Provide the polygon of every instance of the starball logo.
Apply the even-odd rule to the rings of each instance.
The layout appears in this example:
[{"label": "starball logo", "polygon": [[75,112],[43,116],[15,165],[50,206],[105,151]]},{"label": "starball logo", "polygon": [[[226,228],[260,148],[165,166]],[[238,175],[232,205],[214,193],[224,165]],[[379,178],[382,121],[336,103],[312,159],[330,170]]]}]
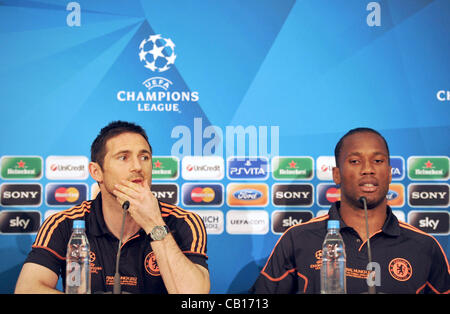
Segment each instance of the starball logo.
[{"label": "starball logo", "polygon": [[157,74],[146,79],[142,84],[146,90],[119,90],[116,94],[116,98],[120,103],[134,104],[139,112],[176,112],[181,113],[183,105],[189,105],[190,103],[199,101],[199,92],[179,88],[177,82],[173,80],[179,77],[172,73],[177,56],[175,49],[176,45],[172,39],[164,37],[160,34],[154,34],[142,39],[138,45],[137,58],[144,68],[151,72]]}]

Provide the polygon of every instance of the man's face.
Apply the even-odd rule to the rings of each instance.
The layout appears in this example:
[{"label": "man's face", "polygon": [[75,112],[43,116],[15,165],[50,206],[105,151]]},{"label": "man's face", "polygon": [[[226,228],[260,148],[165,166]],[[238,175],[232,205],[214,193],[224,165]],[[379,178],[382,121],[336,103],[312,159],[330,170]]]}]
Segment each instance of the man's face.
[{"label": "man's face", "polygon": [[141,135],[134,133],[124,133],[109,139],[106,143],[106,152],[103,163],[103,169],[101,172],[101,178],[100,183],[102,183],[107,192],[111,193],[114,189],[114,185],[119,183],[124,179],[142,185],[145,179],[151,186],[152,170],[152,162],[150,148],[147,142]]},{"label": "man's face", "polygon": [[339,158],[339,168],[333,168],[333,178],[336,184],[340,184],[341,194],[341,202],[348,205],[361,208],[359,197],[364,196],[367,200],[367,204],[369,209],[373,208],[383,203],[387,203],[386,197],[392,177],[388,153],[385,144],[381,137],[376,134],[368,132],[352,134],[344,139]]}]

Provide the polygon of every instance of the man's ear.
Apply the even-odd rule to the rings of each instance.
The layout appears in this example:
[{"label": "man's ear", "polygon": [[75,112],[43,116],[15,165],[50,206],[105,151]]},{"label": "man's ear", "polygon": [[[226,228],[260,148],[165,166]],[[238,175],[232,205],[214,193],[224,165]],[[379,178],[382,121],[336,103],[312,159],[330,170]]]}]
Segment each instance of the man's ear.
[{"label": "man's ear", "polygon": [[103,182],[103,171],[99,164],[95,162],[90,162],[88,168],[89,168],[89,172],[91,176],[95,181],[99,183]]},{"label": "man's ear", "polygon": [[341,183],[340,173],[340,169],[337,167],[333,167],[332,170],[333,180],[337,186],[338,185]]}]

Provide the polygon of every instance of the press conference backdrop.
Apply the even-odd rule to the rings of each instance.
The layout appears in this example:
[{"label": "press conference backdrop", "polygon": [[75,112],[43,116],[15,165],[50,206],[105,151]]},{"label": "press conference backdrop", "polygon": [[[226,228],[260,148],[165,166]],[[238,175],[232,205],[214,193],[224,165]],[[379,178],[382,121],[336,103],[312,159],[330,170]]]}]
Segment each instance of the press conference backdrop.
[{"label": "press conference backdrop", "polygon": [[407,0],[385,1],[353,0],[140,1],[82,0],[78,1],[50,0],[33,1],[3,0],[0,4],[1,179],[0,244],[0,292],[12,293],[19,272],[35,238],[39,225],[51,214],[93,197],[97,189],[87,170],[91,143],[101,128],[111,121],[120,119],[138,123],[147,130],[153,149],[153,192],[160,198],[199,213],[207,226],[209,263],[213,293],[242,293],[250,288],[282,232],[294,224],[304,222],[327,211],[331,203],[339,199],[339,188],[332,183],[333,149],[340,137],[351,128],[365,126],[378,129],[390,144],[393,180],[388,197],[395,214],[402,220],[435,237],[448,256],[449,223],[450,47],[450,2],[446,0]]}]

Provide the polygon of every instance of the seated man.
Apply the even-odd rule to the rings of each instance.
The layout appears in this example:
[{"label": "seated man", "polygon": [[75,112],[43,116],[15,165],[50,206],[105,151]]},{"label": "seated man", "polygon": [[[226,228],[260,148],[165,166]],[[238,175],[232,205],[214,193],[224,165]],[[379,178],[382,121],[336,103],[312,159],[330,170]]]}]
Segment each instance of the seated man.
[{"label": "seated man", "polygon": [[346,267],[347,293],[363,293],[368,291],[368,275],[371,270],[367,270],[368,262],[364,207],[360,202],[361,196],[367,199],[369,232],[372,254],[372,261],[381,266],[378,273],[380,286],[376,287],[376,292],[389,293],[449,293],[450,285],[450,270],[447,258],[436,239],[408,224],[398,221],[387,204],[387,195],[392,176],[389,161],[389,150],[385,139],[375,129],[359,128],[350,131],[341,138],[335,149],[336,166],[333,170],[333,179],[341,191],[341,201],[333,204],[327,215],[315,218],[305,223],[291,227],[281,236],[252,288],[253,293],[320,293],[320,274],[322,246],[327,230],[327,220],[340,220],[340,232],[344,240],[346,253]]},{"label": "seated man", "polygon": [[209,293],[210,285],[206,252],[207,236],[203,222],[198,215],[186,211],[176,206],[160,202],[155,198],[150,189],[152,176],[152,150],[145,132],[141,127],[131,123],[116,121],[103,128],[91,146],[91,161],[89,165],[90,174],[99,184],[100,192],[94,200],[84,201],[79,205],[51,216],[41,226],[31,250],[23,266],[16,285],[15,293],[57,293],[56,286],[60,275],[65,287],[67,245],[72,232],[73,220],[84,220],[90,248],[91,293],[113,291],[116,258],[123,217],[122,204],[129,202],[124,231],[119,272],[123,292],[133,293]]}]

